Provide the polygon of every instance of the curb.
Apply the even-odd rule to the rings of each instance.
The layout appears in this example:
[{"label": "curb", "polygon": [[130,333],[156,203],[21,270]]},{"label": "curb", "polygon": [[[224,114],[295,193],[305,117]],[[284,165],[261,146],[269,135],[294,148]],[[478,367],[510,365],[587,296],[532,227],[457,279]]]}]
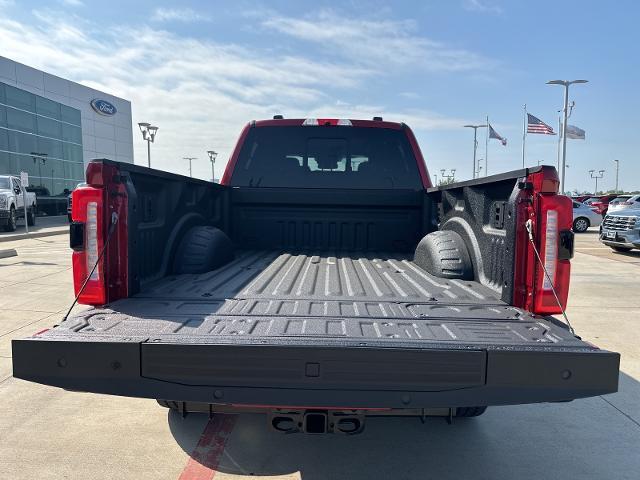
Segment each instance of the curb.
[{"label": "curb", "polygon": [[15,249],[6,249],[4,250],[0,250],[0,259],[2,259],[17,256],[17,253]]},{"label": "curb", "polygon": [[0,242],[6,242],[26,239],[43,237],[59,235],[64,234],[68,234],[70,228],[66,227],[62,227],[54,230],[50,230],[46,231],[25,233],[17,234],[12,234],[8,236],[0,236]]}]

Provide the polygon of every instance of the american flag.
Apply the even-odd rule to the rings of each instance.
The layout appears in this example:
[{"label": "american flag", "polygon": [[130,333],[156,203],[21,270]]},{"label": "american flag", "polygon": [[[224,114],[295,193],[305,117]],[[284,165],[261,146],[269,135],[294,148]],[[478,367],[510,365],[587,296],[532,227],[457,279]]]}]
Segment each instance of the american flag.
[{"label": "american flag", "polygon": [[536,117],[528,113],[527,114],[528,118],[527,129],[527,133],[542,134],[553,135],[557,134],[553,130],[553,128],[542,121]]}]

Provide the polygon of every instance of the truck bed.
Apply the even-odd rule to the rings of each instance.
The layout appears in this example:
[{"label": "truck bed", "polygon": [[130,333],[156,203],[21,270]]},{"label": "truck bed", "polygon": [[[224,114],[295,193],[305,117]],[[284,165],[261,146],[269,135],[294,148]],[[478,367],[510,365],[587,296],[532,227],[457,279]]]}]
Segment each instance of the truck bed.
[{"label": "truck bed", "polygon": [[[285,144],[298,135],[294,148],[307,148],[307,138],[325,138],[322,156],[333,159],[334,134],[349,138],[357,134],[376,147],[385,134],[400,146],[407,169],[412,157],[425,180],[415,185],[392,182],[383,188],[375,169],[360,177],[365,183],[358,189],[353,175],[331,184],[333,173],[320,182],[300,183],[298,160],[251,173],[249,157],[238,162],[239,177],[222,185],[108,160],[97,160],[87,167],[87,188],[75,191],[72,240],[76,292],[90,276],[90,229],[98,220],[87,213],[90,202],[102,205],[102,238],[113,234],[100,264],[103,273],[83,299],[87,304],[108,306],[81,311],[54,328],[13,342],[14,377],[72,390],[238,407],[314,409],[398,409],[466,407],[570,400],[617,391],[619,356],[582,341],[557,320],[528,312],[558,312],[541,302],[550,296],[536,293],[541,278],[524,228],[525,220],[563,202],[567,226],[570,219],[569,203],[556,197],[557,175],[548,167],[523,169],[430,190],[421,155],[409,128],[400,124],[372,136],[369,123],[343,129],[324,125],[312,130],[294,121],[302,130],[278,130],[277,140]],[[423,238],[439,229],[463,235],[472,247],[473,281],[445,280],[428,274],[411,260]],[[197,226],[217,227],[237,250],[234,261],[205,274],[170,275],[187,263],[206,262],[196,250],[181,250],[182,243]],[[558,239],[558,289],[567,294],[571,235]],[[387,147],[371,149],[371,167],[387,165]],[[246,142],[255,142],[258,126],[246,126]],[[192,239],[190,243],[216,255],[215,242],[208,245]],[[289,183],[267,185],[275,177],[289,179]]]},{"label": "truck bed", "polygon": [[616,391],[619,355],[601,350],[582,341],[552,319],[539,317],[495,299],[491,290],[475,282],[445,280],[431,276],[405,256],[395,254],[243,251],[228,265],[207,274],[170,276],[156,282],[134,297],[112,303],[109,308],[83,310],[55,328],[30,338],[13,342],[15,377],[74,390],[227,405],[376,408],[419,408],[506,404],[566,400]]},{"label": "truck bed", "polygon": [[395,254],[356,252],[344,253],[263,251],[240,251],[234,261],[215,271],[202,274],[170,276],[156,282],[135,297],[115,302],[107,309],[92,309],[79,313],[48,334],[52,336],[84,335],[104,339],[126,336],[157,341],[212,343],[227,342],[252,344],[341,345],[426,348],[467,348],[471,345],[497,347],[505,345],[584,347],[583,343],[562,327],[496,299],[494,292],[475,281],[447,280],[435,277],[424,271],[407,256]]}]

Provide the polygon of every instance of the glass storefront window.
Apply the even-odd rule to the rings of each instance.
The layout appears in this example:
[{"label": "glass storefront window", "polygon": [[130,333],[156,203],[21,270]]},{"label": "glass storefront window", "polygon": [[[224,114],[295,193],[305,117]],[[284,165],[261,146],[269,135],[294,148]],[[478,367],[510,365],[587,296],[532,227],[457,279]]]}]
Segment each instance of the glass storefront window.
[{"label": "glass storefront window", "polygon": [[13,108],[7,108],[6,114],[7,116],[7,128],[18,130],[24,132],[33,133],[35,130],[35,121],[36,117],[34,114]]},{"label": "glass storefront window", "polygon": [[9,151],[12,152],[29,154],[29,153],[37,151],[37,137],[33,135],[9,130],[7,133],[9,142]]},{"label": "glass storefront window", "polygon": [[5,84],[5,89],[6,105],[15,107],[35,113],[35,105],[36,101],[35,99],[36,95],[21,89]]},{"label": "glass storefront window", "polygon": [[4,172],[8,173],[12,171],[10,167],[11,167],[10,162],[10,155],[8,152],[2,151],[0,149],[0,172]]},{"label": "glass storefront window", "polygon": [[40,115],[46,116],[51,118],[59,120],[60,118],[61,104],[58,103],[40,96],[36,96],[36,113]]},{"label": "glass storefront window", "polygon": [[80,111],[74,108],[64,105],[60,104],[61,110],[61,120],[68,123],[79,126],[81,125],[81,115]]},{"label": "glass storefront window", "polygon": [[65,124],[61,124],[62,129],[62,133],[61,138],[63,141],[67,141],[79,144],[83,143],[82,142],[82,133],[81,128],[76,126]]},{"label": "glass storefront window", "polygon": [[49,158],[61,159],[63,154],[62,143],[61,141],[47,138],[43,137],[38,137],[36,153],[37,152],[45,155]]},{"label": "glass storefront window", "polygon": [[79,110],[0,82],[0,174],[18,175],[22,171],[28,172],[30,178],[29,185],[39,195],[64,196],[78,184],[84,180],[84,169],[82,143],[81,114]]},{"label": "glass storefront window", "polygon": [[5,129],[0,128],[0,151],[5,150],[3,151],[8,151],[9,142],[8,141],[8,131]]},{"label": "glass storefront window", "polygon": [[57,138],[61,138],[61,127],[62,125],[59,121],[44,117],[40,116],[37,116],[37,133],[44,136],[59,139]]},{"label": "glass storefront window", "polygon": [[63,154],[62,159],[77,162],[83,162],[83,157],[82,146],[69,143],[63,143]]}]

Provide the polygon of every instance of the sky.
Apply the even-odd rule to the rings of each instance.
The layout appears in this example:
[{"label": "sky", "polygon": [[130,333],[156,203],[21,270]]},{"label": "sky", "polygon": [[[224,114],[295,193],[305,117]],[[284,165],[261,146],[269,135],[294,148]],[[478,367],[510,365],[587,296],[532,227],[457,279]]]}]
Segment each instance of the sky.
[{"label": "sky", "polygon": [[[188,175],[186,156],[197,157],[192,168],[195,177],[211,179],[207,150],[218,150],[217,173],[218,178],[245,122],[280,114],[290,118],[369,118],[376,116],[409,124],[415,132],[431,174],[455,168],[457,180],[472,176],[473,132],[462,125],[484,123],[487,115],[496,131],[507,139],[507,147],[491,139],[482,171],[494,174],[518,168],[522,165],[522,131],[523,107],[556,129],[563,98],[563,87],[546,85],[550,79],[588,79],[588,84],[571,86],[570,100],[576,102],[569,123],[586,130],[586,140],[567,140],[567,190],[594,190],[588,170],[606,170],[598,188],[614,188],[616,159],[620,159],[620,189],[640,189],[640,160],[637,150],[640,72],[640,4],[633,1],[557,1],[455,0],[395,2],[348,0],[340,2],[292,0],[215,2],[109,1],[68,0],[48,1],[0,0],[0,55],[132,101],[133,124],[144,121],[160,126],[152,152],[153,167]],[[526,165],[557,164],[557,136],[527,135]],[[146,164],[146,146],[137,128],[133,132],[135,163]],[[485,158],[484,132],[479,131],[478,158]]]}]

